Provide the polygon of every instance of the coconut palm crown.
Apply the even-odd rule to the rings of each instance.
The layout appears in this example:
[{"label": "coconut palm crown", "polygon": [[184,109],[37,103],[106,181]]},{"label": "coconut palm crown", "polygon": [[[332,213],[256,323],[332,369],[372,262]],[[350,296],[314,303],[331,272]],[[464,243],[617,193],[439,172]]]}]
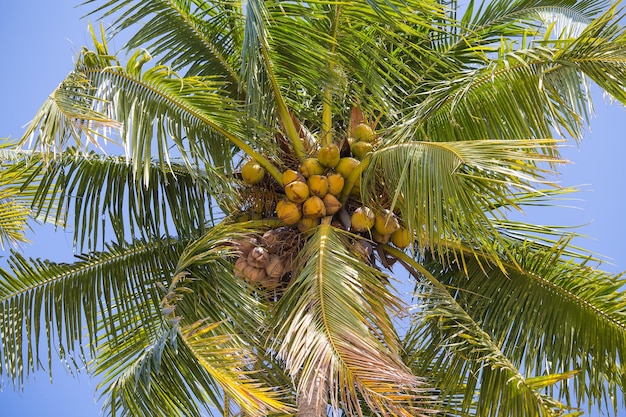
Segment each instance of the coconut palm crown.
[{"label": "coconut palm crown", "polygon": [[[1,145],[0,240],[9,245],[21,240],[29,217],[71,230],[78,255],[72,264],[29,258],[14,250],[0,271],[0,371],[3,379],[22,389],[31,373],[58,358],[97,377],[107,415],[150,416],[250,415],[559,416],[593,408],[616,414],[625,407],[626,304],[622,278],[602,271],[593,255],[573,245],[571,230],[519,222],[515,214],[530,206],[548,206],[572,191],[550,182],[562,162],[558,151],[564,140],[580,140],[590,116],[590,87],[595,84],[620,103],[626,103],[626,37],[621,6],[604,0],[496,0],[459,7],[455,2],[426,0],[296,1],[109,0],[85,2],[94,15],[114,22],[110,29],[92,29],[94,46],[81,49],[75,68],[44,103],[19,142]],[[107,39],[119,32],[130,33],[123,58],[108,48]]]}]

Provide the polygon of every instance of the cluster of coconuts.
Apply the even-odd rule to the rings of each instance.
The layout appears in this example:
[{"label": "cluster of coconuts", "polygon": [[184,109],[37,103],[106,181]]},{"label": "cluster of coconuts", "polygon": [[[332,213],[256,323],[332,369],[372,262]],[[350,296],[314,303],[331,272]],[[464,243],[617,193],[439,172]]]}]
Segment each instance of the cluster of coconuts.
[{"label": "cluster of coconuts", "polygon": [[[318,151],[316,156],[303,159],[297,170],[289,169],[283,172],[281,185],[285,195],[276,202],[276,216],[287,226],[294,226],[304,233],[316,227],[324,217],[336,215],[340,219],[332,223],[346,229],[379,243],[392,243],[400,249],[408,247],[413,240],[411,233],[400,225],[400,221],[394,213],[385,209],[375,212],[370,207],[350,205],[350,214],[338,198],[342,193],[346,180],[359,165],[364,157],[374,150],[374,134],[372,129],[366,122],[356,125],[348,142],[351,156],[341,157],[339,146],[332,143],[324,146]],[[241,173],[244,182],[249,185],[255,185],[262,181],[266,172],[256,161],[252,160],[243,165]],[[251,272],[257,273],[250,268],[262,269],[259,261],[248,259],[257,256],[250,252],[245,261],[238,260],[239,266],[235,265],[235,269],[243,272],[242,266],[248,266]],[[350,191],[350,197],[360,197],[360,179]],[[258,282],[244,274],[245,279],[251,282]]]},{"label": "cluster of coconuts", "polygon": [[234,272],[236,276],[251,284],[255,284],[260,285],[270,290],[277,288],[280,285],[282,276],[291,272],[292,260],[287,258],[281,249],[281,240],[282,228],[268,230],[260,239],[254,236],[250,236],[235,242],[235,246],[239,255],[234,265]]}]

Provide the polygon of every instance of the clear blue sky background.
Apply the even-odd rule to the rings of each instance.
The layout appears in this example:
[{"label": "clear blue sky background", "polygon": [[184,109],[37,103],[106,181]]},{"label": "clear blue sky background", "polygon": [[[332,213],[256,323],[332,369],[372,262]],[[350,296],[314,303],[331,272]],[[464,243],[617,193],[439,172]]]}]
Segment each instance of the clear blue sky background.
[{"label": "clear blue sky background", "polygon": [[[0,107],[0,137],[20,137],[24,126],[32,117],[46,97],[73,67],[73,59],[83,44],[90,45],[86,19],[80,19],[89,9],[85,7],[75,8],[75,1],[26,1],[0,0]],[[604,269],[617,273],[626,270],[626,257],[624,252],[626,232],[626,112],[622,106],[606,104],[598,93],[595,104],[597,114],[580,148],[572,143],[562,154],[573,163],[563,167],[558,179],[564,185],[581,185],[584,191],[576,195],[579,200],[567,203],[577,208],[542,208],[526,215],[527,220],[542,224],[583,225],[578,231],[587,235],[589,239],[577,241],[584,247],[607,256],[614,264],[605,264]],[[50,417],[83,417],[100,415],[101,406],[96,401],[95,389],[97,382],[89,379],[84,373],[73,379],[60,365],[54,369],[54,383],[50,385],[47,373],[41,372],[32,375],[23,392],[16,392],[5,382],[0,393],[0,417],[32,417],[44,415]],[[54,235],[49,229],[37,230],[35,245],[24,247],[24,253],[33,257],[47,257],[56,261],[70,261],[72,256],[71,237],[62,233]],[[122,47],[121,41],[109,43],[113,51]]]}]

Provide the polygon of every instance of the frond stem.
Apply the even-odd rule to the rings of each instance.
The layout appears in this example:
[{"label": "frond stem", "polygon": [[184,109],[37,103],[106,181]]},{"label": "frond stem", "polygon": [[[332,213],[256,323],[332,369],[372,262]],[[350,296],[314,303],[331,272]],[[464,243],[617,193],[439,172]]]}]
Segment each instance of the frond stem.
[{"label": "frond stem", "polygon": [[149,84],[120,72],[116,71],[112,68],[97,69],[83,71],[87,75],[91,74],[99,75],[102,73],[108,73],[116,77],[119,77],[131,83],[135,83],[155,95],[171,103],[209,126],[214,130],[219,133],[242,150],[248,155],[259,163],[265,169],[278,181],[282,182],[282,174],[278,168],[246,142],[215,123],[208,118],[201,112],[190,106],[185,104],[169,95],[164,94],[163,92]]},{"label": "frond stem", "polygon": [[365,169],[367,169],[370,163],[371,159],[371,152],[363,158],[358,166],[354,169],[350,175],[346,178],[344,186],[339,197],[340,202],[345,205],[350,195],[352,189],[356,184]]},{"label": "frond stem", "polygon": [[422,265],[402,251],[389,245],[384,245],[384,250],[400,261],[400,262],[415,279],[420,279],[420,275],[428,280],[437,290],[438,294],[443,295],[453,307],[457,314],[461,314],[466,322],[470,327],[471,331],[476,333],[479,337],[487,343],[489,347],[495,355],[488,355],[483,360],[489,362],[492,367],[498,365],[501,369],[506,370],[509,375],[508,384],[512,384],[512,380],[516,380],[515,386],[520,387],[520,385],[536,399],[537,403],[547,415],[551,414],[542,397],[537,391],[533,390],[519,370],[506,356],[492,340],[491,336],[482,329],[449,292],[445,285],[439,281],[425,268]]},{"label": "frond stem", "polygon": [[302,141],[283,98],[272,67],[270,58],[266,46],[260,41],[261,54],[262,53],[267,65],[266,66],[275,96],[282,124],[285,131],[294,148],[294,151],[299,160],[303,160],[307,155]]},{"label": "frond stem", "polygon": [[[626,333],[626,323],[622,322],[611,316],[609,314],[575,294],[531,271],[523,270],[521,266],[513,259],[509,260],[501,260],[497,263],[502,266],[502,271],[506,273],[507,270],[516,270],[521,271],[532,280],[537,282],[542,287],[550,289],[564,298],[569,300],[594,312],[594,314],[602,317],[611,323],[622,331]],[[446,246],[459,252],[467,251],[471,251],[473,255],[479,257],[488,262],[494,261],[491,257],[484,253],[475,249],[466,247],[466,245],[457,242],[449,241]],[[385,248],[389,250],[394,248]]]},{"label": "frond stem", "polygon": [[[323,101],[322,124],[322,146],[329,145],[332,141],[332,92],[328,85],[324,89]],[[333,42],[330,47],[330,52],[328,66],[329,72],[332,73],[334,65],[332,61],[336,48],[336,42],[339,23],[340,5],[335,5],[335,14],[331,30]]]}]

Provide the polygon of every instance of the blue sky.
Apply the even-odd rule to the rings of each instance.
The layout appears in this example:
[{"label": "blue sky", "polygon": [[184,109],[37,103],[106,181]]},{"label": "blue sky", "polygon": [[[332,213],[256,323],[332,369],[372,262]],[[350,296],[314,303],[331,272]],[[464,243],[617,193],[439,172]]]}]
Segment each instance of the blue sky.
[{"label": "blue sky", "polygon": [[[47,96],[72,68],[74,56],[83,44],[90,45],[86,19],[80,17],[87,12],[88,7],[74,8],[75,1],[20,1],[0,0],[0,55],[3,61],[0,71],[0,96],[2,100],[0,115],[0,137],[19,137],[27,123]],[[626,230],[626,217],[624,207],[626,200],[626,111],[619,105],[609,105],[598,95],[595,105],[597,113],[581,146],[569,143],[562,155],[573,162],[563,167],[558,180],[564,185],[581,185],[582,191],[574,197],[580,200],[567,202],[577,208],[542,208],[526,215],[524,219],[542,224],[585,225],[577,231],[588,235],[589,239],[576,241],[582,246],[606,256],[614,262],[603,268],[614,273],[626,270],[626,257],[624,253]],[[25,417],[45,415],[49,417],[83,417],[100,415],[100,404],[96,403],[95,382],[82,373],[77,380],[72,377],[59,365],[54,370],[54,383],[50,385],[47,373],[39,372],[32,375],[23,392],[16,392],[5,384],[0,395],[0,417]],[[35,244],[24,248],[24,254],[34,257],[48,257],[56,261],[70,261],[72,256],[71,237],[63,233],[54,234],[48,228],[37,231]],[[114,50],[123,46],[112,41],[110,47]]]}]

